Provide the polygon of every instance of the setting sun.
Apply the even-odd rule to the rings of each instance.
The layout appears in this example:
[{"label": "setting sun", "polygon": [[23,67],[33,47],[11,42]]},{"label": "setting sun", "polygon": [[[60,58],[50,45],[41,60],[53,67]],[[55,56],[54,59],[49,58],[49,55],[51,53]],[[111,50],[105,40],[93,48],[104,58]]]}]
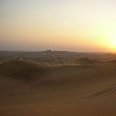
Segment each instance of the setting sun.
[{"label": "setting sun", "polygon": [[112,35],[111,39],[112,47],[115,48],[116,51],[116,34],[114,35]]},{"label": "setting sun", "polygon": [[105,38],[106,44],[109,48],[111,51],[112,52],[116,52],[116,34],[110,34]]}]

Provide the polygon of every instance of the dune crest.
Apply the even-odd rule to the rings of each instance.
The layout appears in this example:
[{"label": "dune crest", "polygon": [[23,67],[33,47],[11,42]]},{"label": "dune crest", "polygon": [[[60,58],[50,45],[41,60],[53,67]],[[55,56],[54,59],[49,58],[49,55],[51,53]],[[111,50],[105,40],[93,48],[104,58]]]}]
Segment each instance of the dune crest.
[{"label": "dune crest", "polygon": [[10,61],[0,64],[0,75],[4,77],[11,77],[17,79],[29,80],[33,80],[34,78],[38,78],[42,76],[45,72],[47,68],[46,68],[41,65],[26,61],[22,60],[12,60],[14,61]]}]

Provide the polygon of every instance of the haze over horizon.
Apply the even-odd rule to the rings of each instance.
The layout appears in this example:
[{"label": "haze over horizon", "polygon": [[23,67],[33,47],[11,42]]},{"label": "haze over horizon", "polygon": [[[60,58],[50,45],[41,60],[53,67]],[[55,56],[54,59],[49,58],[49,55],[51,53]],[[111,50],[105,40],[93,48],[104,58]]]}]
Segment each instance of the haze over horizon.
[{"label": "haze over horizon", "polygon": [[39,51],[48,49],[55,50],[71,51],[82,52],[116,52],[116,4],[116,0],[0,0],[0,50],[8,50],[35,51]]}]

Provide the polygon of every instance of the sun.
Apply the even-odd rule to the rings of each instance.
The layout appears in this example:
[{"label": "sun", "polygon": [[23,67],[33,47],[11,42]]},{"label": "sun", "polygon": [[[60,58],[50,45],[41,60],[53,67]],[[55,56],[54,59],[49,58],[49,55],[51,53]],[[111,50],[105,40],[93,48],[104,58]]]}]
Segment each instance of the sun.
[{"label": "sun", "polygon": [[108,39],[108,43],[113,52],[116,52],[116,34],[113,34],[109,36]]},{"label": "sun", "polygon": [[108,38],[111,40],[109,40],[111,44],[111,47],[116,50],[116,34],[114,34],[110,37],[112,38]]},{"label": "sun", "polygon": [[108,34],[110,33],[105,33],[107,34],[103,34],[105,35],[101,37],[101,39],[100,43],[103,47],[104,45],[104,49],[105,47],[107,51],[111,52],[116,53],[116,34],[112,33]]}]

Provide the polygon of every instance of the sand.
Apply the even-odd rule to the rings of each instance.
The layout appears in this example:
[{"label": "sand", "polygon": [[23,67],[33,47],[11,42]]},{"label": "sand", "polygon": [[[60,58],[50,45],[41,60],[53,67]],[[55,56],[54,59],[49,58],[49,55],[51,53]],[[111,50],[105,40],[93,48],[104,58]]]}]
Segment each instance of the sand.
[{"label": "sand", "polygon": [[[53,66],[49,67],[47,66],[43,66],[25,61],[11,61],[1,64],[0,65],[0,116],[116,116],[116,69],[115,65],[111,64],[101,64],[85,65],[69,66],[71,65],[59,66]],[[14,66],[14,68],[10,68],[10,65]],[[21,73],[23,69],[24,73]],[[30,69],[33,70],[34,71],[30,71]]]}]

